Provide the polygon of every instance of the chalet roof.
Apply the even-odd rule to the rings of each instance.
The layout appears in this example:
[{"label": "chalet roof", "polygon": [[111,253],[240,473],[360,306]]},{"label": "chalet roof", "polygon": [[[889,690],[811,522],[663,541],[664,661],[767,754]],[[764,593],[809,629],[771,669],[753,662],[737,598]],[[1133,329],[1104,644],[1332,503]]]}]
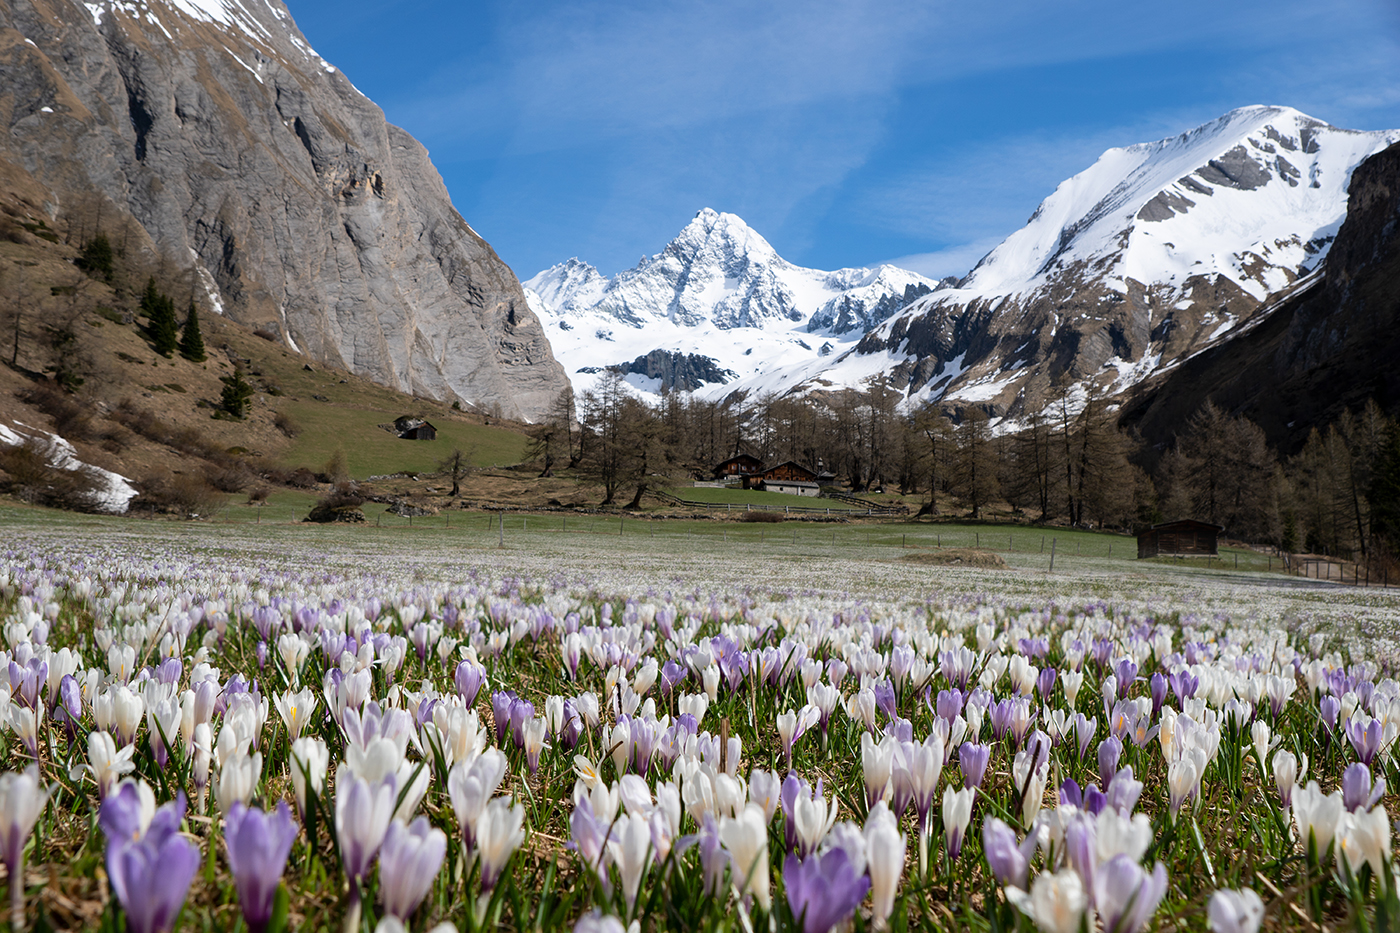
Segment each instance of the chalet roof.
[{"label": "chalet roof", "polygon": [[1148,531],[1213,531],[1218,534],[1225,531],[1225,526],[1192,519],[1182,519],[1169,522],[1158,523],[1152,526]]},{"label": "chalet roof", "polygon": [[815,471],[801,464],[794,461],[789,460],[769,467],[763,471],[765,477],[785,467],[791,467],[803,474],[816,478],[818,475]]}]

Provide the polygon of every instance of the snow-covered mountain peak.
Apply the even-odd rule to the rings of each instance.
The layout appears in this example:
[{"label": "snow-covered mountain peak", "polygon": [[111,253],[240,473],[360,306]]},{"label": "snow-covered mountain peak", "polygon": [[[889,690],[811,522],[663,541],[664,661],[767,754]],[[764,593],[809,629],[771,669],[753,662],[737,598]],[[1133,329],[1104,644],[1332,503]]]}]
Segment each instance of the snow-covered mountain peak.
[{"label": "snow-covered mountain peak", "polygon": [[[771,244],[737,215],[706,208],[698,212],[661,251],[609,279],[577,259],[547,269],[524,283],[535,309],[546,319],[553,347],[581,389],[605,366],[633,367],[634,384],[645,391],[672,384],[676,374],[686,374],[684,388],[722,390],[723,381],[762,376],[776,368],[814,361],[847,348],[872,326],[936,286],[924,277],[889,265],[831,271],[801,268],[782,258]],[[714,365],[699,366],[698,357]]]},{"label": "snow-covered mountain peak", "polygon": [[1186,278],[1203,274],[1223,275],[1260,300],[1320,260],[1345,210],[1347,183],[1352,165],[1396,139],[1394,133],[1342,130],[1288,107],[1258,105],[1240,108],[1175,137],[1108,150],[1091,167],[1062,183],[1037,209],[1025,227],[1010,236],[979,263],[959,290],[966,297],[1022,293],[1086,265],[1113,264],[1112,275],[1145,283],[1178,284]]},{"label": "snow-covered mountain peak", "polygon": [[607,287],[608,281],[594,266],[575,257],[551,267],[522,282],[523,287],[531,290],[548,307],[560,310],[570,309],[576,305],[587,307],[596,302]]}]

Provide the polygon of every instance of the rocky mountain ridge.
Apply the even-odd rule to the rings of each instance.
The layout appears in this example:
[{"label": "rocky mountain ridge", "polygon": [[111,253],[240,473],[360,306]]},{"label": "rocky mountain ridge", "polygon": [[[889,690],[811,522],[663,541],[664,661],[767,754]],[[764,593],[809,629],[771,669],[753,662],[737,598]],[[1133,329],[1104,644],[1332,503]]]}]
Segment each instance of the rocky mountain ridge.
[{"label": "rocky mountain ridge", "polygon": [[1245,415],[1260,425],[1273,445],[1290,454],[1300,449],[1312,427],[1333,423],[1344,410],[1358,411],[1371,399],[1391,413],[1400,408],[1400,252],[1400,143],[1369,157],[1353,171],[1349,187],[1348,212],[1322,265],[1294,294],[1261,312],[1256,323],[1235,338],[1212,346],[1135,387],[1123,407],[1121,421],[1158,450],[1165,448],[1186,419],[1208,399],[1229,412]]},{"label": "rocky mountain ridge", "polygon": [[1238,334],[1262,309],[1276,303],[1321,265],[1347,211],[1347,184],[1354,166],[1400,137],[1400,131],[1360,132],[1335,128],[1288,107],[1244,107],[1176,137],[1107,151],[1094,165],[1059,185],[1024,226],[991,251],[966,277],[924,295],[866,333],[854,348],[814,365],[797,364],[729,386],[732,391],[802,392],[865,384],[878,376],[903,393],[906,407],[932,400],[951,412],[977,406],[1003,428],[1011,428],[1064,391],[1079,400],[1089,391],[1119,395],[1162,369]]},{"label": "rocky mountain ridge", "polygon": [[312,50],[279,0],[0,0],[0,70],[8,93],[0,96],[0,116],[9,132],[0,146],[0,165],[12,190],[35,191],[30,207],[49,223],[76,226],[87,234],[120,230],[126,249],[143,252],[172,278],[188,275],[202,305],[274,335],[291,348],[397,389],[441,400],[457,400],[527,419],[541,416],[567,382],[515,276],[455,210],[424,148]]}]

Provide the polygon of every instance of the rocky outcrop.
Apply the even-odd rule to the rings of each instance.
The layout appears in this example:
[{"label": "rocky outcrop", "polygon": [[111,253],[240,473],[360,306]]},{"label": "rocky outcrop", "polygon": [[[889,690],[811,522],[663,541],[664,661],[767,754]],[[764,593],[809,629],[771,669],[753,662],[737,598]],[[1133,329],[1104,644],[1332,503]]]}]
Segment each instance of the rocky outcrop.
[{"label": "rocky outcrop", "polygon": [[693,391],[707,384],[723,384],[733,380],[736,374],[719,366],[713,359],[699,354],[687,354],[677,351],[655,350],[617,368],[623,375],[634,374],[658,380],[662,390]]},{"label": "rocky outcrop", "polygon": [[515,276],[455,210],[424,148],[311,49],[279,0],[0,0],[0,117],[8,131],[0,147],[7,173],[21,172],[45,192],[43,207],[53,220],[83,211],[90,229],[118,229],[130,217],[138,247],[150,248],[167,268],[188,267],[213,310],[276,335],[299,351],[405,392],[499,408],[510,417],[540,416],[568,382]]},{"label": "rocky outcrop", "polygon": [[1159,450],[1169,444],[1179,425],[1206,401],[1255,420],[1278,449],[1291,454],[1302,445],[1311,429],[1332,423],[1343,409],[1359,410],[1370,398],[1392,413],[1400,409],[1400,255],[1400,143],[1371,156],[1353,171],[1349,188],[1348,211],[1319,275],[1292,296],[1263,311],[1257,325],[1231,340],[1214,346],[1141,385],[1124,406],[1121,420]]}]

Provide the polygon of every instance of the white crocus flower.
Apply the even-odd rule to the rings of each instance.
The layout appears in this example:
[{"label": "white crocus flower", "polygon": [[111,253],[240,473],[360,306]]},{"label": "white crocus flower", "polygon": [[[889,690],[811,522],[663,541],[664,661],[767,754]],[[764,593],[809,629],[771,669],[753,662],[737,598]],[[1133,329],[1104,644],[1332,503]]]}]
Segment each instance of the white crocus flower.
[{"label": "white crocus flower", "polygon": [[755,804],[748,804],[736,817],[724,816],[719,821],[720,840],[731,856],[731,876],[737,897],[752,895],[765,912],[771,909],[771,896],[767,848],[767,824],[764,820],[762,808]]},{"label": "white crocus flower", "polygon": [[1023,913],[1030,917],[1042,933],[1078,933],[1089,901],[1079,875],[1072,869],[1066,868],[1054,873],[1042,872],[1035,880],[1029,894],[1013,887],[1005,888],[1008,899]]}]

